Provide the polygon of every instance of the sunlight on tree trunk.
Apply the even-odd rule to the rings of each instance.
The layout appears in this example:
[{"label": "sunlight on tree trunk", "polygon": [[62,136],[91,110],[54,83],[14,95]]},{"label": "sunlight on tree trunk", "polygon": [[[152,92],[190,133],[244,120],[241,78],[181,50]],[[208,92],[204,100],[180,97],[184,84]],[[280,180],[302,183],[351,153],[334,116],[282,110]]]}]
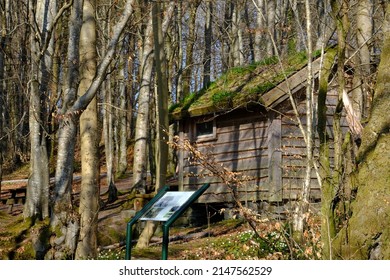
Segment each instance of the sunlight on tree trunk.
[{"label": "sunlight on tree trunk", "polygon": [[133,174],[133,188],[139,193],[146,193],[147,161],[147,152],[149,132],[150,96],[152,87],[151,86],[153,63],[153,43],[152,22],[151,11],[149,14],[148,23],[145,31],[145,35],[143,45],[139,52],[141,59],[141,80],[138,101],[138,110],[136,122],[135,133],[134,155]]},{"label": "sunlight on tree trunk", "polygon": [[[47,92],[49,90],[50,76],[50,72],[52,65],[52,58],[48,54],[53,52],[54,45],[54,41],[50,34],[55,15],[57,11],[56,1],[52,1],[47,6],[44,0],[36,2],[36,8],[33,3],[29,1],[31,17],[30,20],[32,26],[36,26],[40,29],[31,32],[31,73],[29,117],[30,140],[31,146],[31,155],[30,176],[28,182],[26,200],[24,211],[24,218],[44,218],[49,216],[49,166],[47,150],[47,143],[46,124],[47,113],[42,105],[48,103]],[[38,35],[42,43],[41,45],[34,37]]]},{"label": "sunlight on tree trunk", "polygon": [[[80,116],[80,124],[82,179],[81,186],[79,211],[80,215],[80,235],[76,252],[76,259],[96,258],[97,254],[97,227],[100,195],[99,178],[100,173],[98,143],[98,126],[97,103],[96,96]],[[79,89],[79,93],[85,92],[89,87],[96,72],[96,35],[95,12],[94,8],[96,4],[96,0],[84,0],[83,13],[83,23],[80,36],[80,50],[81,80]]]},{"label": "sunlight on tree trunk", "polygon": [[336,232],[333,208],[333,200],[335,196],[335,189],[333,185],[332,176],[330,157],[331,141],[327,129],[327,109],[326,101],[328,89],[328,84],[337,51],[336,49],[329,50],[324,58],[319,81],[317,119],[317,129],[320,143],[319,152],[319,158],[320,174],[322,179],[321,204],[321,231],[323,246],[323,259],[330,259],[332,256],[332,249],[331,244]]},{"label": "sunlight on tree trunk", "polygon": [[79,112],[73,112],[66,114],[77,97],[77,93],[79,84],[79,52],[80,32],[82,24],[83,10],[83,0],[76,0],[73,2],[69,24],[69,38],[67,54],[67,62],[68,70],[65,85],[64,102],[60,112],[63,117],[60,121],[59,127],[57,163],[55,177],[55,194],[53,204],[53,208],[50,225],[54,232],[62,232],[53,239],[52,247],[59,247],[62,249],[51,252],[50,257],[55,259],[72,258],[77,246],[77,240],[79,232],[79,220],[73,207],[72,196],[73,168],[74,153],[78,123],[78,116]]},{"label": "sunlight on tree trunk", "polygon": [[312,59],[312,54],[311,17],[310,5],[309,0],[305,0],[307,42],[307,53],[308,61],[307,68],[308,68],[306,88],[306,163],[306,171],[302,191],[298,199],[294,214],[293,227],[295,239],[300,242],[303,238],[303,232],[305,220],[309,205],[309,198],[311,179],[311,173],[313,161],[313,151],[314,133],[313,128],[314,106],[314,91],[313,82]]},{"label": "sunlight on tree trunk", "polygon": [[390,205],[389,207],[390,195],[389,181],[390,167],[387,161],[390,157],[388,146],[390,145],[390,138],[388,133],[390,126],[390,116],[387,111],[390,106],[389,76],[390,58],[390,5],[386,4],[386,19],[383,29],[384,38],[378,71],[371,113],[367,124],[363,130],[361,146],[359,148],[357,158],[358,167],[356,172],[351,175],[351,180],[355,181],[354,187],[356,194],[351,206],[351,216],[334,241],[333,246],[335,253],[339,258],[346,259],[378,259],[382,260],[390,258],[390,245],[387,241],[390,237],[389,225]]},{"label": "sunlight on tree trunk", "polygon": [[[168,128],[169,124],[168,115],[168,94],[169,96],[166,72],[167,68],[164,47],[164,36],[173,11],[174,6],[172,2],[167,9],[167,12],[164,17],[164,22],[162,22],[162,17],[160,3],[153,3],[152,12],[153,35],[155,52],[154,57],[156,65],[157,93],[157,106],[156,110],[157,118],[157,122],[156,153],[156,181],[155,190],[156,192],[165,186],[166,180],[168,161]],[[157,224],[152,221],[148,221],[137,242],[137,248],[143,248],[148,246],[151,238],[156,230]]]},{"label": "sunlight on tree trunk", "polygon": [[79,53],[80,31],[82,24],[82,0],[78,1],[74,0],[69,25],[70,32],[67,57],[68,61],[68,75],[66,81],[66,85],[62,107],[59,113],[60,119],[58,151],[57,165],[55,177],[53,212],[50,225],[54,234],[51,239],[52,248],[47,257],[51,259],[56,259],[73,258],[75,253],[79,232],[79,217],[72,203],[72,193],[73,163],[77,125],[80,113],[85,110],[96,95],[97,92],[106,76],[106,72],[113,58],[115,50],[121,35],[133,11],[132,7],[134,0],[129,0],[125,3],[125,7],[122,16],[114,27],[109,46],[97,69],[97,72],[85,93],[83,93],[76,99],[78,88],[79,74],[78,70],[79,60]]}]

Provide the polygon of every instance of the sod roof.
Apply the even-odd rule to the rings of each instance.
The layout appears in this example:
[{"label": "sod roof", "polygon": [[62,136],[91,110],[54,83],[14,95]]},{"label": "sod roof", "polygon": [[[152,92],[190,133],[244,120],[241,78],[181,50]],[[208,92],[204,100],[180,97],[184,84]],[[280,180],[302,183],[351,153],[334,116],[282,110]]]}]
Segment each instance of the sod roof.
[{"label": "sod roof", "polygon": [[[188,117],[192,117],[218,113],[248,106],[248,104],[259,103],[266,107],[274,107],[288,98],[288,92],[294,93],[304,86],[307,76],[307,56],[305,52],[292,55],[280,60],[275,57],[268,58],[260,62],[245,66],[232,68],[222,75],[207,88],[195,93],[190,94],[181,102],[170,107],[170,116],[171,120],[179,120]],[[313,73],[316,77],[320,67],[319,51],[315,55],[316,59],[313,62]]]}]

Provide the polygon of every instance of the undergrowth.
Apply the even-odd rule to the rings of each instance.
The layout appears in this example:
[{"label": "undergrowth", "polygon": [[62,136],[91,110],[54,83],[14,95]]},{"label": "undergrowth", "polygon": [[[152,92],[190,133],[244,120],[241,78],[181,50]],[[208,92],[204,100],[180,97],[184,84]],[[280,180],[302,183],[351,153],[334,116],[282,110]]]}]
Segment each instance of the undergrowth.
[{"label": "undergrowth", "polygon": [[[227,232],[222,234],[211,234],[202,238],[195,238],[191,240],[185,240],[178,242],[170,242],[168,248],[168,259],[175,260],[290,260],[294,259],[309,260],[321,259],[320,225],[319,218],[309,213],[306,218],[307,220],[307,225],[303,235],[303,240],[298,244],[292,237],[289,221],[271,221],[266,219],[257,223],[256,227],[257,233],[244,222],[238,227],[234,227],[238,220],[232,221],[226,221],[209,225],[204,228],[203,231],[212,233]],[[161,242],[158,242],[145,249],[132,249],[132,259],[155,260],[161,259]],[[119,248],[100,251],[97,260],[115,260],[124,259],[125,253],[125,246]],[[191,232],[191,229],[186,229],[187,232]],[[172,229],[173,233],[177,229]]]}]

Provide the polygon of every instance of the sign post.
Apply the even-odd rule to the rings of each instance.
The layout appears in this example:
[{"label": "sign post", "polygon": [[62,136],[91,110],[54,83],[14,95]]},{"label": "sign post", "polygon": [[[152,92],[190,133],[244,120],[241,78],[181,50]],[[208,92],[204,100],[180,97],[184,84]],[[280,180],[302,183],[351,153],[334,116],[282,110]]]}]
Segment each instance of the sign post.
[{"label": "sign post", "polygon": [[163,186],[165,187],[161,188],[154,198],[151,199],[141,210],[137,212],[133,218],[129,221],[127,225],[126,242],[126,250],[125,259],[130,261],[131,257],[132,239],[132,227],[141,217],[147,211],[152,207],[154,203],[158,200],[169,190],[169,186]]},{"label": "sign post", "polygon": [[169,228],[189,207],[197,199],[206,191],[210,184],[206,183],[201,188],[196,191],[187,192],[169,191],[169,187],[165,187],[159,191],[155,197],[137,213],[131,221],[127,224],[126,247],[126,260],[131,260],[132,233],[132,226],[139,220],[144,220],[159,221],[163,222],[163,233],[162,256],[163,261],[167,259],[169,236]]}]

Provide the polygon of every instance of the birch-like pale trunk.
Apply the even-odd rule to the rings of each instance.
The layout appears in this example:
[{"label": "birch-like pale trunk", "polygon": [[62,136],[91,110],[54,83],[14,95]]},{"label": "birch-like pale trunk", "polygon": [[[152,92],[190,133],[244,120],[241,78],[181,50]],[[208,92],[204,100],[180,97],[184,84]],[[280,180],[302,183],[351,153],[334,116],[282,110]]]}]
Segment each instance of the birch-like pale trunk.
[{"label": "birch-like pale trunk", "polygon": [[[160,3],[153,3],[152,10],[153,38],[155,52],[154,57],[156,65],[157,93],[157,104],[156,113],[157,117],[156,138],[156,177],[155,192],[165,186],[167,173],[168,159],[168,131],[169,127],[168,110],[168,98],[169,94],[168,87],[167,66],[164,45],[164,39],[171,16],[173,12],[174,2],[172,2],[168,5],[163,21],[160,5]],[[137,245],[138,248],[144,248],[148,246],[149,242],[157,227],[156,223],[152,221],[148,221],[138,240]]]},{"label": "birch-like pale trunk", "polygon": [[206,7],[205,26],[204,25],[205,46],[203,58],[204,71],[203,72],[203,88],[207,88],[209,85],[211,81],[211,55],[212,33],[212,8],[213,2],[205,3]]},{"label": "birch-like pale trunk", "polygon": [[107,70],[113,58],[120,37],[132,13],[134,0],[130,0],[126,1],[123,13],[113,30],[111,39],[106,52],[99,65],[96,74],[85,93],[76,98],[78,87],[78,48],[80,31],[82,23],[82,0],[74,0],[70,22],[70,34],[74,33],[70,38],[68,49],[68,67],[69,74],[65,91],[62,107],[59,112],[60,125],[58,133],[58,152],[57,165],[55,177],[55,182],[53,208],[53,214],[51,218],[51,226],[53,234],[51,241],[52,247],[46,258],[55,259],[73,258],[75,253],[78,238],[79,224],[79,217],[72,205],[72,192],[71,188],[72,184],[73,170],[74,148],[77,126],[81,112],[85,110],[92,101],[105,78]]},{"label": "birch-like pale trunk", "polygon": [[185,43],[185,65],[183,66],[182,83],[182,90],[183,94],[182,98],[190,93],[192,77],[192,71],[194,67],[193,64],[194,47],[196,39],[196,33],[195,35],[196,28],[196,24],[197,10],[199,6],[202,1],[200,0],[194,0],[189,2],[189,7],[187,25],[188,31],[188,35],[187,39]]},{"label": "birch-like pale trunk", "polygon": [[[98,140],[99,140],[97,103],[96,96],[90,103],[84,112],[80,115],[80,132],[81,154],[81,166],[82,174],[79,211],[80,217],[80,233],[76,253],[76,259],[94,259],[97,255],[97,227],[99,207],[100,192],[99,179],[100,174]],[[83,11],[83,23],[80,36],[80,59],[81,79],[79,89],[79,94],[85,92],[89,87],[96,72],[97,59],[96,46],[96,29],[95,12],[96,0],[84,0]]]},{"label": "birch-like pale trunk", "polygon": [[153,55],[153,35],[151,11],[150,10],[148,22],[143,40],[143,45],[140,51],[140,58],[141,62],[140,69],[140,80],[141,78],[138,101],[138,110],[135,128],[134,160],[133,169],[133,188],[139,193],[146,193],[147,161],[148,161],[147,152],[149,132],[149,124],[150,96],[152,92],[152,87]]},{"label": "birch-like pale trunk", "polygon": [[[44,218],[49,216],[49,166],[47,148],[46,131],[46,119],[47,113],[42,105],[48,102],[47,98],[49,89],[50,77],[50,72],[52,63],[52,59],[50,55],[53,51],[54,44],[51,35],[54,19],[56,15],[57,9],[56,1],[50,1],[40,0],[35,4],[29,1],[30,19],[31,26],[39,28],[31,32],[31,73],[29,93],[30,93],[29,116],[30,143],[31,147],[30,166],[30,174],[27,187],[26,201],[23,214],[25,218]],[[37,34],[39,41],[35,37]]]},{"label": "birch-like pale trunk", "polygon": [[72,258],[75,251],[79,232],[79,218],[73,207],[72,198],[73,166],[76,137],[78,126],[78,121],[80,112],[72,112],[68,111],[76,99],[79,83],[79,53],[80,33],[82,25],[83,13],[83,0],[74,0],[69,21],[69,37],[67,55],[67,67],[68,67],[62,106],[59,111],[61,115],[59,122],[57,162],[55,176],[54,200],[50,224],[52,229],[56,236],[52,240],[49,258],[57,259]]},{"label": "birch-like pale trunk", "polygon": [[177,5],[176,12],[176,19],[177,31],[175,35],[176,36],[175,38],[177,42],[177,50],[178,54],[177,59],[177,71],[175,84],[176,90],[176,102],[180,102],[183,99],[185,92],[183,92],[183,82],[184,62],[185,64],[184,55],[184,48],[182,43],[183,39],[182,17],[183,13],[183,4],[181,0]]},{"label": "birch-like pale trunk", "polygon": [[304,227],[305,215],[308,209],[312,167],[313,163],[313,151],[314,133],[313,126],[314,108],[313,103],[314,101],[313,94],[314,96],[312,62],[312,39],[311,30],[312,26],[311,17],[310,4],[309,0],[305,0],[306,27],[307,45],[307,54],[308,60],[307,69],[306,96],[306,170],[302,190],[299,198],[298,199],[293,218],[293,225],[294,235],[296,240],[302,240]]},{"label": "birch-like pale trunk", "polygon": [[[110,76],[103,84],[102,87],[102,92],[104,101],[103,110],[103,129],[104,147],[106,162],[106,180],[108,188],[108,198],[106,203],[111,203],[117,200],[117,189],[115,184],[114,159],[114,114],[115,108],[113,100],[113,88],[112,88]],[[105,23],[103,24],[105,37],[109,38],[108,37],[111,31],[111,9],[107,7],[105,11],[106,17]],[[110,1],[110,6],[112,5],[112,1]]]},{"label": "birch-like pale trunk", "polygon": [[254,59],[255,61],[259,61],[263,58],[262,54],[265,26],[263,14],[264,14],[264,0],[258,0],[256,1],[257,5],[257,8],[261,11],[257,11],[256,22],[257,23],[256,27],[254,43]]},{"label": "birch-like pale trunk", "polygon": [[359,0],[356,9],[356,22],[357,30],[356,34],[358,51],[358,67],[356,67],[357,72],[354,78],[353,84],[357,86],[352,93],[352,103],[353,109],[360,122],[363,117],[368,117],[367,111],[368,105],[368,101],[372,99],[372,95],[369,83],[370,83],[371,73],[371,49],[370,45],[373,35],[373,0]]},{"label": "birch-like pale trunk", "polygon": [[234,67],[237,66],[243,65],[244,61],[243,46],[243,31],[241,27],[243,21],[242,16],[242,3],[239,2],[241,1],[235,1],[237,2],[231,4],[232,6],[232,15],[231,32],[230,37],[232,41],[231,42],[232,46],[231,47],[231,59]]},{"label": "birch-like pale trunk", "polygon": [[275,20],[276,18],[276,1],[274,0],[268,0],[270,1],[266,1],[266,11],[268,35],[268,37],[266,41],[266,48],[267,56],[273,56],[275,53],[274,44],[271,42],[276,40]]},{"label": "birch-like pale trunk", "polygon": [[127,136],[128,134],[127,129],[128,127],[127,122],[128,124],[126,109],[127,111],[127,101],[129,77],[129,71],[128,73],[129,65],[128,59],[129,53],[129,40],[130,34],[126,33],[123,38],[122,51],[120,61],[121,66],[119,76],[120,76],[119,83],[119,101],[118,124],[118,153],[117,176],[120,177],[124,175],[127,169],[128,164],[127,159]]}]

